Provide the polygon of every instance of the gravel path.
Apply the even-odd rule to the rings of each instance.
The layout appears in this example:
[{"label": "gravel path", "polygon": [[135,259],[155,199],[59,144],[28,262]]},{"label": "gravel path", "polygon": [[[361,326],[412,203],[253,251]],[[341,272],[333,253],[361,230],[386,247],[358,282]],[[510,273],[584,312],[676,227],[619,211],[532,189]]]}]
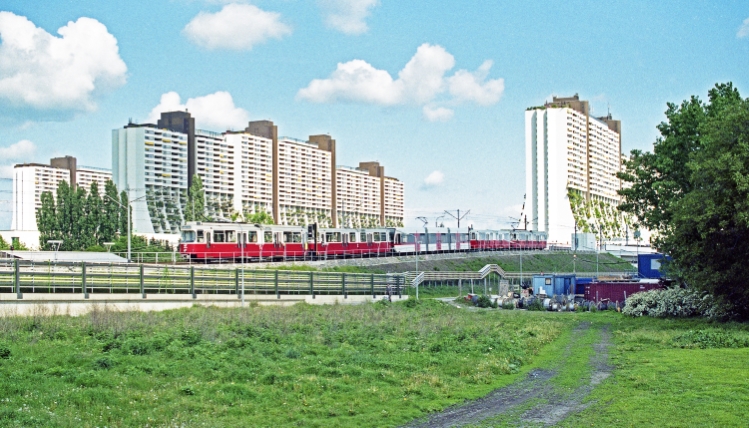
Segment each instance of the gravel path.
[{"label": "gravel path", "polygon": [[[514,424],[520,426],[531,425],[536,426],[540,425],[549,426],[557,424],[570,415],[584,409],[589,405],[583,403],[584,398],[600,383],[611,375],[612,368],[608,363],[608,351],[611,345],[609,329],[605,326],[601,331],[599,340],[594,345],[594,353],[590,361],[592,370],[589,382],[579,387],[570,393],[562,394],[546,384],[558,373],[559,367],[532,370],[525,378],[515,383],[499,389],[480,399],[451,407],[443,411],[413,422],[404,427],[409,428],[444,428],[478,424],[487,419],[507,414],[519,408],[530,400],[541,402],[524,412]],[[582,336],[590,327],[590,323],[581,323],[573,332],[572,339],[558,360],[563,363],[567,358],[578,337]]]}]

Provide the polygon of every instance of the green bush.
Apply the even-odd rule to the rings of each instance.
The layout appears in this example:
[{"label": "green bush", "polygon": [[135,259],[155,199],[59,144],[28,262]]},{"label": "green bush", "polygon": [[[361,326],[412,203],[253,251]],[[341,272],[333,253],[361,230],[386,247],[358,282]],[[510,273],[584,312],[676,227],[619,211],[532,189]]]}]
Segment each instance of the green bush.
[{"label": "green bush", "polygon": [[510,310],[514,310],[515,308],[515,304],[512,302],[504,302],[502,305],[502,309]]},{"label": "green bush", "polygon": [[11,351],[9,347],[8,346],[4,344],[0,344],[0,359],[9,359],[11,355]]},{"label": "green bush", "polygon": [[596,306],[593,304],[592,303],[589,307],[589,311],[592,312],[597,312],[598,310],[597,306]]},{"label": "green bush", "polygon": [[543,311],[544,309],[542,301],[540,299],[536,298],[527,306],[527,310],[532,311]]},{"label": "green bush", "polygon": [[482,295],[477,298],[476,306],[480,308],[491,308],[496,303],[493,303],[491,298],[486,295]]},{"label": "green bush", "polygon": [[645,316],[659,317],[663,318],[668,317],[697,317],[702,316],[715,319],[726,318],[726,309],[720,306],[712,296],[692,290],[676,288],[661,290],[653,290],[632,294],[627,300],[623,313],[634,317]]}]

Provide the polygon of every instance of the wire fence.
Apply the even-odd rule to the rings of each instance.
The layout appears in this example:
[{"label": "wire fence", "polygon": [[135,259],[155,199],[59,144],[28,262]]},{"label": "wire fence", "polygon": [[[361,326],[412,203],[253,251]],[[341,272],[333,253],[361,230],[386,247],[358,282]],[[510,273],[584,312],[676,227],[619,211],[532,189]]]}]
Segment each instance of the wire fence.
[{"label": "wire fence", "polygon": [[152,266],[137,264],[37,263],[14,260],[2,260],[0,264],[0,293],[15,293],[19,299],[26,293],[62,293],[87,295],[97,293],[141,294],[144,298],[149,294],[171,295],[182,294],[222,294],[235,295],[239,298],[244,294],[287,295],[369,295],[402,294],[405,283],[404,274],[364,274],[360,273],[291,271],[277,270],[222,269],[200,268],[193,266]]}]

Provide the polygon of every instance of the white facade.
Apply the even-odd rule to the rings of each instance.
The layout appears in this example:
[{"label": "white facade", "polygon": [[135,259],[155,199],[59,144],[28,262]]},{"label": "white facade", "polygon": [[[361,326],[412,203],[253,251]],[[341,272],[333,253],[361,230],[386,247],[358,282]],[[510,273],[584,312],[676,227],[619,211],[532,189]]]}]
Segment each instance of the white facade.
[{"label": "white facade", "polygon": [[303,225],[314,222],[325,223],[325,218],[329,218],[332,202],[331,170],[332,154],[328,151],[319,149],[317,144],[312,143],[287,137],[280,137],[278,144],[278,185],[279,218],[281,224],[296,225]]},{"label": "white facade", "polygon": [[84,166],[79,166],[76,172],[76,186],[83,188],[88,192],[93,182],[96,182],[100,196],[104,194],[106,182],[112,179],[112,174],[111,170],[103,168]]},{"label": "white facade", "polygon": [[390,177],[384,177],[384,199],[385,205],[384,209],[386,226],[403,227],[404,215],[404,206],[405,196],[404,183],[397,179]]},{"label": "white facade", "polygon": [[575,223],[568,195],[568,189],[578,192],[586,198],[603,201],[612,204],[618,204],[620,183],[616,175],[620,168],[620,134],[611,129],[607,123],[570,107],[553,107],[548,106],[530,109],[525,112],[526,166],[526,210],[530,229],[547,232],[551,244],[570,246]]},{"label": "white facade", "polygon": [[368,171],[350,167],[338,166],[336,171],[337,187],[337,208],[340,214],[339,221],[342,227],[380,227],[381,178],[370,175]]},{"label": "white facade", "polygon": [[88,191],[92,182],[96,181],[100,194],[103,194],[106,180],[111,179],[111,171],[102,168],[88,167],[82,166],[75,171],[75,177],[71,177],[71,169],[53,167],[49,165],[37,164],[19,164],[14,166],[14,174],[12,188],[12,217],[10,230],[2,232],[3,237],[10,243],[13,239],[17,239],[30,249],[37,249],[39,242],[39,234],[37,225],[36,214],[41,205],[41,196],[43,192],[50,192],[56,200],[58,184],[64,180],[69,184],[75,181],[76,185]]},{"label": "white facade", "polygon": [[18,231],[38,231],[36,219],[36,212],[41,206],[41,194],[46,191],[50,191],[55,197],[58,185],[62,180],[71,183],[70,170],[38,164],[18,164],[14,169],[12,204],[13,208],[11,230]]},{"label": "white facade", "polygon": [[112,139],[112,154],[113,180],[118,189],[128,192],[132,208],[133,216],[132,220],[134,231],[140,233],[178,233],[182,222],[187,190],[187,135],[160,129],[150,126],[129,125],[125,128],[113,130]]},{"label": "white facade", "polygon": [[196,173],[201,178],[205,192],[207,214],[213,218],[229,218],[234,210],[236,166],[236,155],[235,146],[227,141],[221,133],[196,129],[195,137],[196,155]]},{"label": "white facade", "polygon": [[234,181],[232,185],[233,203],[234,211],[246,215],[262,211],[272,214],[272,140],[245,133],[225,133],[224,138],[228,150],[234,151],[233,164]]}]

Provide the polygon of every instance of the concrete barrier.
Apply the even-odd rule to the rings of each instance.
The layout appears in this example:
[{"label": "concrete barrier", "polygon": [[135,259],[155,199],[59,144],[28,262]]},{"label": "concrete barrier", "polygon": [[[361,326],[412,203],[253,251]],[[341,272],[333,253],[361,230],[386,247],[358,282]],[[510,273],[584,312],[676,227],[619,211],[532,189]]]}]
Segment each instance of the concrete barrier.
[{"label": "concrete barrier", "polygon": [[[0,293],[0,316],[61,315],[76,316],[86,314],[96,307],[116,311],[156,311],[176,309],[195,306],[240,307],[242,303],[236,295],[198,294],[194,300],[190,294],[167,295],[163,294],[146,294],[145,299],[139,294],[90,294],[88,299],[79,294],[33,293],[25,293],[22,299],[17,299],[16,293]],[[346,298],[342,295],[303,295],[280,295],[280,299],[273,295],[251,295],[245,294],[245,307],[253,303],[260,305],[288,306],[303,302],[310,304],[358,304],[369,303],[383,298],[383,295],[373,299],[371,295],[350,295]],[[407,300],[409,296],[403,295],[400,299],[396,294],[392,301]]]}]

